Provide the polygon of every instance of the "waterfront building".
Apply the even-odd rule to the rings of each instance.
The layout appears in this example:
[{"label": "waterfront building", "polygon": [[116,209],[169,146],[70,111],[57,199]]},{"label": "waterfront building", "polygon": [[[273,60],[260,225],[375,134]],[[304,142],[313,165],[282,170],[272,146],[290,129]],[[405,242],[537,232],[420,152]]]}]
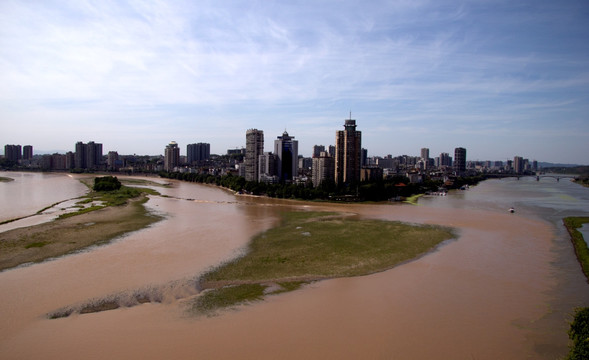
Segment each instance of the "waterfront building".
[{"label": "waterfront building", "polygon": [[459,148],[455,148],[454,159],[454,170],[457,175],[459,175],[465,173],[466,169],[466,149],[461,147],[457,147]]},{"label": "waterfront building", "polygon": [[174,168],[179,166],[180,162],[180,150],[177,143],[175,141],[171,141],[165,148],[164,157],[164,170],[169,172],[174,170]]},{"label": "waterfront building", "polygon": [[91,141],[86,144],[80,141],[75,144],[74,166],[78,169],[97,169],[100,165],[102,161],[102,144]]},{"label": "waterfront building", "polygon": [[187,163],[190,165],[198,164],[202,162],[210,159],[210,144],[206,143],[196,143],[192,144],[187,144]]},{"label": "waterfront building", "polygon": [[274,153],[277,159],[277,166],[276,168],[278,177],[280,182],[291,182],[298,173],[298,141],[296,140],[285,131],[282,135],[277,137],[277,140],[274,140]]},{"label": "waterfront building", "polygon": [[322,182],[327,181],[333,181],[335,173],[335,165],[334,158],[327,153],[326,151],[320,152],[319,156],[312,158],[312,182],[314,187],[319,186]]},{"label": "waterfront building", "polygon": [[102,144],[91,141],[86,145],[87,149],[86,153],[87,157],[86,162],[86,167],[89,169],[97,169],[100,165],[102,161]]},{"label": "waterfront building", "polygon": [[118,152],[114,151],[110,151],[107,156],[107,160],[108,170],[117,170],[119,166],[118,165],[118,160],[119,160],[118,156]]},{"label": "waterfront building", "polygon": [[249,129],[246,133],[246,142],[245,165],[245,177],[246,181],[259,181],[259,156],[264,154],[264,135],[262,130],[253,129]]},{"label": "waterfront building", "polygon": [[523,173],[524,169],[524,161],[523,157],[519,156],[515,156],[513,162],[513,167],[514,171],[516,174],[520,174]]},{"label": "waterfront building", "polygon": [[31,145],[26,145],[24,146],[23,147],[23,160],[31,160],[33,157],[33,146]]},{"label": "waterfront building", "polygon": [[65,154],[66,160],[66,169],[74,169],[75,167],[75,155],[73,152],[69,151]]},{"label": "waterfront building", "polygon": [[345,120],[344,130],[336,131],[336,140],[335,151],[336,155],[335,160],[335,182],[338,184],[348,184],[355,183],[360,181],[361,158],[361,131],[356,131],[356,121],[350,118]]},{"label": "waterfront building", "polygon": [[22,159],[22,150],[21,145],[11,145],[7,144],[4,149],[4,153],[5,159],[12,162],[17,163]]}]

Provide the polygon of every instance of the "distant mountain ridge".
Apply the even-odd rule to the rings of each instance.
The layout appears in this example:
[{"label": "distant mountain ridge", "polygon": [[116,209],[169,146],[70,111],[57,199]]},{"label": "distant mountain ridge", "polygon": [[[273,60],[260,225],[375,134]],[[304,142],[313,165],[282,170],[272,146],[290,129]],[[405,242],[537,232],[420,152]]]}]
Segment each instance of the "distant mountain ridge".
[{"label": "distant mountain ridge", "polygon": [[575,164],[566,164],[556,163],[542,162],[538,162],[538,166],[544,168],[548,168],[561,167],[559,168],[566,167],[568,168],[573,167],[578,167],[585,166],[587,165]]}]

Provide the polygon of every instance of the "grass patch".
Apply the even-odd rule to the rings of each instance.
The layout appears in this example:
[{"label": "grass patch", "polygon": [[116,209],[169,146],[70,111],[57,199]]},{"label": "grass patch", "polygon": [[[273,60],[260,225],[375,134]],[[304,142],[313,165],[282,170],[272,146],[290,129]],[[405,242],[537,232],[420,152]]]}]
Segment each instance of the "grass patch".
[{"label": "grass patch", "polygon": [[419,197],[423,196],[425,194],[416,194],[418,195],[414,195],[407,198],[404,202],[409,204],[416,205],[418,205],[417,204]]},{"label": "grass patch", "polygon": [[[76,216],[60,218],[54,221],[33,226],[9,230],[0,234],[0,271],[26,263],[37,262],[75,252],[93,245],[105,244],[122,235],[144,228],[162,218],[151,214],[143,205],[147,197],[135,199],[125,206],[106,208],[100,210],[83,213],[75,212]],[[39,246],[43,243],[47,246]]]},{"label": "grass patch", "polygon": [[203,292],[196,300],[192,308],[199,313],[210,314],[214,313],[216,309],[231,307],[236,305],[254,301],[260,301],[263,297],[266,286],[259,284],[243,284],[239,285],[229,286],[218,289],[214,289]]},{"label": "grass patch", "polygon": [[36,242],[30,243],[24,246],[25,249],[34,248],[39,248],[43,247],[49,243],[50,242],[44,241],[40,241],[42,242]]},{"label": "grass patch", "polygon": [[[219,292],[226,286],[245,284],[254,284],[277,283],[286,291],[300,287],[300,283],[329,278],[366,275],[392,268],[396,265],[425,253],[443,241],[455,237],[451,229],[437,226],[421,225],[417,226],[396,222],[376,220],[357,220],[333,213],[311,212],[289,212],[284,215],[282,224],[255,237],[251,242],[246,255],[204,274],[200,280],[201,288],[217,288]],[[225,306],[220,300],[219,307]]]},{"label": "grass patch", "polygon": [[15,180],[13,178],[5,177],[0,177],[0,182],[10,182]]},{"label": "grass patch", "polygon": [[584,223],[589,223],[589,217],[568,217],[563,219],[563,222],[569,233],[574,247],[577,258],[588,281],[589,279],[589,249],[583,237],[582,233],[577,230],[578,228],[582,227]]},{"label": "grass patch", "polygon": [[59,215],[58,219],[63,219],[83,214],[97,210],[104,208],[106,206],[92,206],[85,208],[81,208],[80,210],[73,212],[63,214]]}]

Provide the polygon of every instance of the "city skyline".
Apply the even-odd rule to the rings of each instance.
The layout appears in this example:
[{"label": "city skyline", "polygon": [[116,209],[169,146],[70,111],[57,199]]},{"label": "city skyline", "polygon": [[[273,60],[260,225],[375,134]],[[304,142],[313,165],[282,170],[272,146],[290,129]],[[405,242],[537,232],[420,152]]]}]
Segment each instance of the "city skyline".
[{"label": "city skyline", "polygon": [[589,164],[589,134],[589,5],[583,2],[509,1],[337,2],[302,3],[286,2],[258,3],[230,1],[221,4],[178,2],[172,4],[123,2],[89,4],[47,1],[42,3],[3,2],[0,6],[0,144],[34,145],[35,153],[71,151],[79,140],[103,143],[105,153],[161,155],[167,143],[176,140],[184,153],[186,144],[210,142],[214,155],[245,146],[243,136],[247,129],[258,128],[273,138],[286,130],[299,140],[299,153],[310,157],[313,145],[334,145],[333,133],[350,112],[362,127],[362,144],[371,156],[414,155],[427,146],[431,154],[452,153],[456,147],[468,148],[468,160],[504,160],[519,156],[545,162]]}]

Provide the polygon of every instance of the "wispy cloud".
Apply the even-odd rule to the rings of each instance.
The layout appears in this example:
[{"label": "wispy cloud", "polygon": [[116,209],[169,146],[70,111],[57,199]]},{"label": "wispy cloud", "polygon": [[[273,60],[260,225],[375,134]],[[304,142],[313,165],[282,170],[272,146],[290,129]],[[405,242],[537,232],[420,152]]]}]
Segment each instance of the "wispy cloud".
[{"label": "wispy cloud", "polygon": [[[536,118],[535,128],[551,130],[553,121],[577,121],[588,113],[589,81],[589,59],[587,7],[581,3],[554,4],[547,1],[512,2],[508,1],[452,1],[298,2],[257,2],[245,1],[215,2],[115,1],[27,2],[5,1],[0,4],[0,124],[5,129],[15,118],[42,123],[52,121],[58,130],[88,137],[88,124],[100,122],[126,134],[134,128],[144,136],[156,131],[158,122],[171,131],[153,139],[162,149],[174,132],[188,140],[205,133],[217,153],[244,135],[238,132],[255,126],[282,133],[285,122],[304,147],[330,140],[350,108],[358,115],[359,126],[364,129],[366,146],[374,149],[371,153],[395,153],[395,147],[417,149],[428,144],[413,144],[408,135],[393,145],[389,140],[398,133],[434,138],[443,129],[466,129],[444,132],[448,152],[468,133],[488,133],[500,137],[508,123],[523,134]],[[1,133],[0,140],[11,143],[34,135],[12,128]],[[146,144],[119,141],[112,146],[138,147],[136,152],[157,153],[157,148],[146,149]],[[112,132],[96,130],[96,136],[109,137]],[[419,126],[402,127],[397,124],[419,122]],[[47,143],[42,133],[33,140]],[[441,139],[431,146],[445,146]],[[587,124],[581,124],[581,131],[587,132]],[[319,131],[330,129],[328,134],[319,135]],[[479,149],[482,154],[494,149]]]}]

